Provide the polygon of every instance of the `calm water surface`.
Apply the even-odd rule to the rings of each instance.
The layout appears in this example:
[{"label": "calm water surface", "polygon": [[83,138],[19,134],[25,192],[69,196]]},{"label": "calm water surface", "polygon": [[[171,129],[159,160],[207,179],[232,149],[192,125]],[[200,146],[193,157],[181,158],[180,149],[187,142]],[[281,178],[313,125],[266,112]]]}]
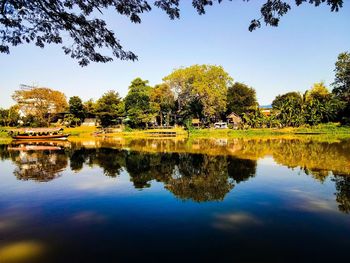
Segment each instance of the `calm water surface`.
[{"label": "calm water surface", "polygon": [[36,142],[26,145],[15,143],[0,146],[0,262],[222,262],[349,262],[350,230],[350,141],[323,143],[307,140],[228,140],[224,139],[206,140],[155,140],[118,141],[88,141],[80,143],[60,143]]}]

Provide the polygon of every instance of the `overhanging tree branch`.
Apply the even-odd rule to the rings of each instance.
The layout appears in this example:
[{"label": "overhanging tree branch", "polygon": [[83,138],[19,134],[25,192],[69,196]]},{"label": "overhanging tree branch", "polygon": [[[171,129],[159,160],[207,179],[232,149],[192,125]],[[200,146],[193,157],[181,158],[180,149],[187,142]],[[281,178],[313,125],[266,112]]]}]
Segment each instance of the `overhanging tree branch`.
[{"label": "overhanging tree branch", "polygon": [[[61,1],[45,0],[0,0],[0,53],[10,53],[10,47],[33,42],[42,49],[47,44],[62,44],[63,40],[61,36],[64,32],[68,32],[71,44],[62,46],[64,53],[77,60],[81,66],[85,66],[91,62],[106,62],[111,61],[115,58],[123,60],[137,60],[137,56],[133,52],[124,50],[116,36],[108,27],[105,20],[91,17],[96,13],[103,14],[103,9],[114,8],[116,13],[127,17],[134,23],[141,23],[140,14],[151,11],[150,2],[167,13],[170,19],[178,19],[180,15],[180,0],[83,0],[65,0]],[[280,0],[266,0],[260,9],[261,17],[250,22],[249,30],[252,31],[261,26],[261,21],[270,26],[278,26],[281,17],[291,9],[290,1]],[[295,0],[296,7],[306,2],[317,7],[323,3],[329,5],[332,12],[337,12],[343,5],[343,0]],[[206,8],[216,3],[220,4],[224,0],[192,0],[192,5],[200,15],[205,14]],[[110,51],[111,55],[101,54],[104,48]],[[251,0],[241,0],[247,3]]]}]

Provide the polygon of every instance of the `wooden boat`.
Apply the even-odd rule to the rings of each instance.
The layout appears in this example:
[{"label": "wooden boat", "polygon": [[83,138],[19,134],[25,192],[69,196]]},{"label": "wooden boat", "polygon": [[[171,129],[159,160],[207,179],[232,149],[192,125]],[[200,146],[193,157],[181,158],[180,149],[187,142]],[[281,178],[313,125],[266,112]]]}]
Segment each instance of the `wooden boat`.
[{"label": "wooden boat", "polygon": [[63,129],[61,128],[22,128],[20,129],[15,129],[10,131],[9,134],[13,139],[18,140],[53,140],[51,139],[60,140],[66,140],[67,138],[70,134],[63,134]]}]

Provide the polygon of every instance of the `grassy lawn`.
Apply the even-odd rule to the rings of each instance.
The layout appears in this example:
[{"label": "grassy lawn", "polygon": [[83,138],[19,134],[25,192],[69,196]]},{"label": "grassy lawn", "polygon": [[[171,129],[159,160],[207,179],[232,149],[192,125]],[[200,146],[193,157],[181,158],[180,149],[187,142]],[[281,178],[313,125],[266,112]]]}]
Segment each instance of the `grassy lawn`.
[{"label": "grassy lawn", "polygon": [[331,123],[327,124],[322,124],[317,126],[311,127],[299,127],[295,128],[291,127],[278,129],[272,128],[266,128],[241,130],[221,129],[223,130],[215,129],[196,129],[192,131],[190,136],[194,138],[229,138],[260,137],[292,136],[301,136],[305,135],[309,136],[313,135],[318,136],[325,136],[329,137],[333,136],[339,138],[350,138],[350,127],[341,126],[335,123]]},{"label": "grassy lawn", "polygon": [[[267,128],[242,130],[220,129],[193,129],[189,134],[189,138],[267,138],[271,137],[271,138],[283,136],[284,137],[296,137],[309,136],[329,138],[350,138],[350,127],[341,126],[335,123],[330,123],[328,124],[323,124],[312,127],[306,127],[274,129]],[[150,137],[150,132],[170,132],[168,131],[176,132],[178,137],[179,136],[187,137],[189,133],[182,128],[175,128],[173,129],[159,129],[137,130],[133,130],[104,134],[100,134],[97,136],[106,137],[144,138]],[[65,128],[64,133],[71,133],[70,140],[78,140],[91,139],[95,138],[94,133],[99,130],[95,127],[77,127],[73,128]],[[0,128],[0,141],[7,141],[11,140],[6,131],[11,128]]]}]

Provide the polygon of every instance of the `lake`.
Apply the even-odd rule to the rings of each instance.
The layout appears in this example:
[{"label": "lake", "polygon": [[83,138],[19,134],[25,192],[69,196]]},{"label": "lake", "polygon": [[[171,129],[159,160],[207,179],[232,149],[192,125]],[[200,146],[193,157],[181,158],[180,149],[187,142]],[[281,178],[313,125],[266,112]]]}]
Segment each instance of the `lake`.
[{"label": "lake", "polygon": [[68,142],[41,142],[0,144],[0,262],[236,262],[336,262],[347,261],[350,242],[350,140],[322,142],[308,138],[250,140],[246,139],[147,139],[129,140],[117,139]]}]

